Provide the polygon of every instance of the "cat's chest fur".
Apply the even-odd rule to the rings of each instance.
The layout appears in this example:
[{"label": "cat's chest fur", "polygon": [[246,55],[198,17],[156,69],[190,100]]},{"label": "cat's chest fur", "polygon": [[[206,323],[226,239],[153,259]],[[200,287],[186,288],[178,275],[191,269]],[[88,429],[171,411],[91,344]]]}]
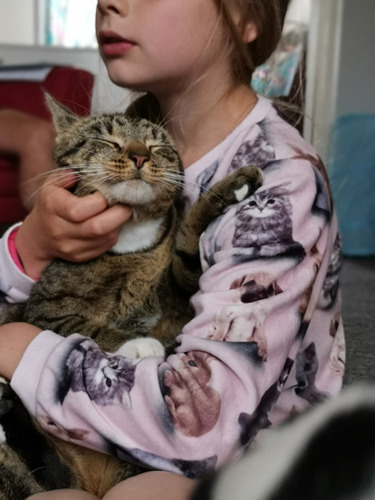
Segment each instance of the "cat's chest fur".
[{"label": "cat's chest fur", "polygon": [[134,217],[123,224],[119,231],[118,240],[115,245],[111,248],[111,252],[118,254],[124,254],[143,251],[152,247],[157,241],[165,219],[162,217],[154,220],[142,221],[137,221]]}]

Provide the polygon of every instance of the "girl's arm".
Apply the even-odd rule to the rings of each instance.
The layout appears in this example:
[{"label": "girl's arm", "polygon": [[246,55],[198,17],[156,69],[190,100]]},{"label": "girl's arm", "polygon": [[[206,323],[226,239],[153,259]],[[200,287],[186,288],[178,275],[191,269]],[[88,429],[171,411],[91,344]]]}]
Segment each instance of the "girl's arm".
[{"label": "girl's arm", "polygon": [[[13,375],[11,384],[44,428],[66,439],[147,464],[151,467],[178,472],[195,477],[235,456],[254,439],[258,432],[340,389],[342,376],[340,301],[337,291],[337,266],[332,266],[338,228],[316,175],[308,162],[295,160],[288,165],[288,182],[282,169],[272,168],[260,190],[274,189],[282,195],[293,220],[292,232],[286,240],[282,231],[278,239],[245,246],[233,236],[241,216],[241,206],[231,208],[222,219],[213,224],[202,238],[202,250],[207,268],[201,280],[201,291],[192,299],[197,315],[183,330],[177,352],[166,360],[155,358],[131,360],[101,351],[92,340],[74,334],[65,340],[52,332],[41,332],[30,342],[36,331],[20,333],[14,347],[7,348],[15,355],[7,376]],[[0,348],[0,374],[8,364]],[[20,355],[21,360],[14,371]],[[326,278],[329,269],[329,284]]]},{"label": "girl's arm", "polygon": [[[53,258],[58,257],[73,261],[84,261],[95,257],[107,251],[116,242],[119,228],[132,214],[128,207],[117,205],[108,209],[104,197],[98,192],[80,199],[66,190],[76,182],[73,173],[67,176],[55,173],[46,180],[32,211],[18,228],[16,226],[0,239],[0,290],[6,294],[11,302],[26,300],[33,282],[39,278],[42,271]],[[23,266],[23,270],[18,269],[9,252],[9,244],[8,239],[12,231],[17,231],[15,238],[15,243],[19,258]]]}]

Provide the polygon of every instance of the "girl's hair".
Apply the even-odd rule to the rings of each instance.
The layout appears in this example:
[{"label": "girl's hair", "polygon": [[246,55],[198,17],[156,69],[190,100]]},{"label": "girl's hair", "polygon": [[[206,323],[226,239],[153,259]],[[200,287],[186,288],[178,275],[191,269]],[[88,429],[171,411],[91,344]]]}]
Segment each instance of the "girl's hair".
[{"label": "girl's hair", "polygon": [[[283,23],[289,0],[215,0],[217,7],[221,13],[224,21],[229,27],[231,34],[231,39],[229,45],[233,62],[233,69],[235,77],[238,82],[249,84],[253,73],[256,67],[265,62],[271,55],[276,48],[281,37]],[[258,35],[256,39],[248,44],[244,43],[241,36],[241,29],[249,20],[254,22],[257,29]],[[232,12],[234,5],[241,16],[242,25],[236,25],[232,16]]]}]

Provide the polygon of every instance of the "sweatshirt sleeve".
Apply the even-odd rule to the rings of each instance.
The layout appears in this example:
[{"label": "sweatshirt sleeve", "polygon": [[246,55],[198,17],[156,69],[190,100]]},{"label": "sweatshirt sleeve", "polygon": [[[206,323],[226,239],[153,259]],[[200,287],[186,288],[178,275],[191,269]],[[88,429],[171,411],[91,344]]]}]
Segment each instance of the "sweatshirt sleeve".
[{"label": "sweatshirt sleeve", "polygon": [[343,335],[340,314],[340,297],[337,281],[339,245],[337,226],[324,178],[310,160],[296,153],[295,158],[279,161],[264,169],[264,184],[253,196],[228,209],[201,237],[201,253],[204,272],[200,281],[200,291],[191,299],[196,312],[195,317],[182,331],[176,353],[165,359],[153,357],[135,360],[104,352],[91,340],[76,334],[64,339],[51,332],[43,332],[28,347],[12,379],[12,386],[45,429],[63,438],[159,469],[180,473],[194,478],[238,456],[264,429],[340,390],[343,373]]},{"label": "sweatshirt sleeve", "polygon": [[26,301],[29,297],[30,291],[34,283],[34,281],[19,269],[13,260],[10,254],[8,241],[11,234],[21,224],[17,224],[8,229],[0,240],[0,291],[5,296],[5,300],[10,303],[17,303]]}]

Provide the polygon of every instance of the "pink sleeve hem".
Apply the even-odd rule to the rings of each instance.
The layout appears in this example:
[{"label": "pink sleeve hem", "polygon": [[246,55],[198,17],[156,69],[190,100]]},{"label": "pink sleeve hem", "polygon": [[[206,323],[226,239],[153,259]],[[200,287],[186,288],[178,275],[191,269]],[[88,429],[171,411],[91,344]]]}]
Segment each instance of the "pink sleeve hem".
[{"label": "pink sleeve hem", "polygon": [[23,266],[17,252],[15,241],[15,238],[17,234],[19,228],[17,226],[11,233],[9,236],[8,241],[8,247],[9,253],[14,263],[21,272],[25,273]]}]

